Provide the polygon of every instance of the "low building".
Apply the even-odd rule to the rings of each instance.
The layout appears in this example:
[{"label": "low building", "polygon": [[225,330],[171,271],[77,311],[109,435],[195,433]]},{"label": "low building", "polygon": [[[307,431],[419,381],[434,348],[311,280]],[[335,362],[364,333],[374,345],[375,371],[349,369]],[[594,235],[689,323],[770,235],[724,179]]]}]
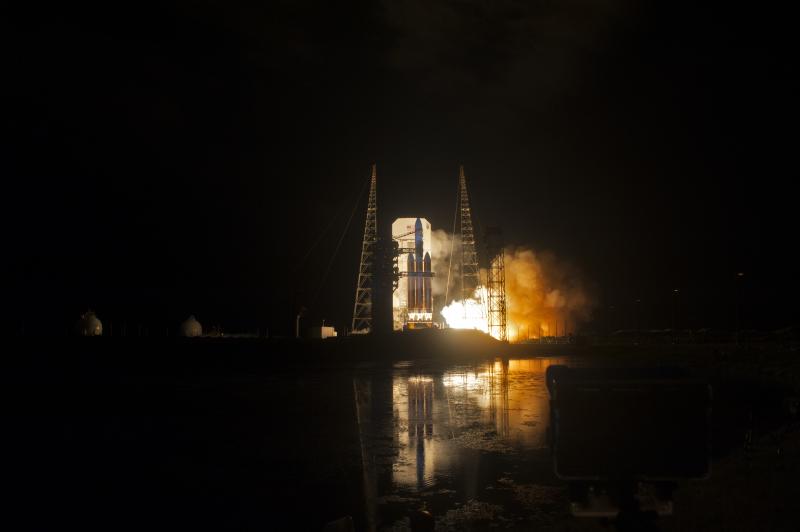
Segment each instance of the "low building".
[{"label": "low building", "polygon": [[320,326],[318,327],[313,327],[309,328],[309,338],[316,339],[324,339],[333,337],[337,337],[337,333],[334,327],[328,326]]}]

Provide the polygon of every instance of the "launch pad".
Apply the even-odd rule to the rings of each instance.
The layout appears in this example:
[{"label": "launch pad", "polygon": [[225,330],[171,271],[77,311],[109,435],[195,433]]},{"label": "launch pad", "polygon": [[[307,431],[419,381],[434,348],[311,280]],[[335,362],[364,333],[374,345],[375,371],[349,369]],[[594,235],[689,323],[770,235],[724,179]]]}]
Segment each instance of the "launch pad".
[{"label": "launch pad", "polygon": [[[434,255],[431,225],[424,217],[397,218],[391,226],[379,225],[377,213],[377,172],[374,163],[371,169],[369,199],[365,222],[355,299],[351,334],[437,328],[432,288]],[[457,192],[457,207],[452,238],[455,239],[456,221],[460,221],[459,259],[456,264],[460,286],[460,301],[474,303],[480,306],[484,325],[479,328],[502,341],[506,340],[506,310],[502,236],[498,228],[494,228],[485,235],[483,252],[479,255],[475,237],[464,168],[460,165]],[[454,250],[452,244],[443,304],[448,306],[453,268]],[[474,301],[476,290],[480,287],[485,294],[480,301]],[[485,280],[481,279],[481,270],[486,271]],[[382,227],[391,230],[383,232]]]}]

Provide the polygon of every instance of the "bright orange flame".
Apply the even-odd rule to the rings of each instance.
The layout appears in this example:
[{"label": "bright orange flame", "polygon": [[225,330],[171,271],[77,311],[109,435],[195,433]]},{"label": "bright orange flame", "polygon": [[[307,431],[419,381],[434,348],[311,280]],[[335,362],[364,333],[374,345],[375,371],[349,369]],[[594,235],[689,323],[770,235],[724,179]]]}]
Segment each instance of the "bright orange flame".
[{"label": "bright orange flame", "polygon": [[[582,283],[581,275],[573,268],[549,253],[538,253],[526,248],[508,249],[505,253],[505,275],[507,322],[507,337],[512,343],[549,336],[564,336],[574,332],[577,324],[588,317],[592,303]],[[500,337],[499,331],[489,331],[486,306],[487,292],[485,286],[479,286],[471,298],[454,301],[442,309],[441,313],[450,329],[476,329]]]},{"label": "bright orange flame", "polygon": [[480,285],[474,292],[473,298],[469,299],[454,301],[442,309],[441,313],[445,320],[448,327],[455,329],[474,329],[479,330],[485,333],[489,332],[485,301],[486,301],[486,288]]}]

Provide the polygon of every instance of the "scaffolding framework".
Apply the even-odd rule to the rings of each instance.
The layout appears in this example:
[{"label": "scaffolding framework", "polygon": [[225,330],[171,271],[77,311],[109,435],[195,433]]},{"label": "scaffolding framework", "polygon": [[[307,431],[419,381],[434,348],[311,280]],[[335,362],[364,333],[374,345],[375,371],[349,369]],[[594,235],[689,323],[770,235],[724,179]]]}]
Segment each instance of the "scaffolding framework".
[{"label": "scaffolding framework", "polygon": [[369,333],[372,329],[373,299],[373,287],[375,275],[375,261],[377,238],[376,193],[376,165],[373,164],[371,170],[371,178],[367,212],[366,217],[357,285],[356,289],[351,332],[355,334],[362,334]]},{"label": "scaffolding framework", "polygon": [[504,243],[501,230],[496,227],[487,227],[485,240],[487,254],[489,261],[487,272],[487,317],[489,334],[501,341],[507,341],[507,315],[504,260]]},{"label": "scaffolding framework", "polygon": [[480,284],[480,273],[475,245],[475,240],[465,176],[463,165],[459,165],[459,204],[461,235],[462,253],[461,260],[461,285],[462,297],[464,300],[472,298],[474,291]]}]

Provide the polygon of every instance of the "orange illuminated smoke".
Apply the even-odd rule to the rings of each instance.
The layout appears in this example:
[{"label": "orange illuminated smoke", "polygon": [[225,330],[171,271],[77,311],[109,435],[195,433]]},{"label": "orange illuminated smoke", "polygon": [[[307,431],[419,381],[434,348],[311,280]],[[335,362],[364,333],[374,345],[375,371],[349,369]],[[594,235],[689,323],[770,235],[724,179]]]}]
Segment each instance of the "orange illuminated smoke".
[{"label": "orange illuminated smoke", "polygon": [[[516,342],[550,336],[564,336],[575,331],[576,325],[589,317],[592,302],[577,270],[549,253],[537,253],[527,248],[510,248],[505,250],[505,270],[507,310],[507,334],[509,341]],[[448,327],[456,329],[474,329],[489,333],[486,309],[486,288],[480,285],[470,299],[453,301],[442,309],[441,313]]]}]

